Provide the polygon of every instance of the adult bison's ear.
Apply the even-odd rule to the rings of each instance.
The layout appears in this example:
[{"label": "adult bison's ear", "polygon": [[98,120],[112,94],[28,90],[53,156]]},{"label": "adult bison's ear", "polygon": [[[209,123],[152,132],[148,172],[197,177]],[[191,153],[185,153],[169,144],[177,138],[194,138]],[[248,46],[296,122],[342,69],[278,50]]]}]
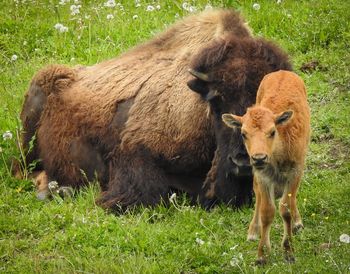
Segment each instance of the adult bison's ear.
[{"label": "adult bison's ear", "polygon": [[289,111],[286,111],[277,115],[275,119],[275,124],[277,125],[281,125],[287,123],[293,115],[293,111],[291,110],[287,110]]},{"label": "adult bison's ear", "polygon": [[187,82],[188,87],[193,91],[199,93],[204,99],[208,101],[212,99],[218,95],[216,91],[209,88],[209,84],[212,82],[212,78],[210,74],[208,73],[204,73],[191,69],[188,70],[191,75],[195,77],[195,78]]},{"label": "adult bison's ear", "polygon": [[229,127],[232,128],[241,128],[242,126],[242,117],[236,115],[225,113],[227,114],[223,114],[222,117],[223,122]]}]

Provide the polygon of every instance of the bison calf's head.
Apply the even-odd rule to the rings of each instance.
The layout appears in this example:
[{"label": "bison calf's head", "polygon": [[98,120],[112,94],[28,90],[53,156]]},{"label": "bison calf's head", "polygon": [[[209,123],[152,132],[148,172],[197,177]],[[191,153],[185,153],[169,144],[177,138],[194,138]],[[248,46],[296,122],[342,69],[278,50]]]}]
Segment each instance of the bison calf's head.
[{"label": "bison calf's head", "polygon": [[264,169],[271,159],[274,152],[279,150],[275,149],[281,145],[278,130],[279,127],[287,123],[291,118],[293,114],[293,111],[288,110],[279,114],[273,114],[271,110],[263,107],[254,107],[248,109],[247,113],[243,116],[239,116],[230,114],[223,114],[222,119],[228,127],[240,130],[243,141],[244,139],[245,146],[250,157],[250,164],[256,169]]}]

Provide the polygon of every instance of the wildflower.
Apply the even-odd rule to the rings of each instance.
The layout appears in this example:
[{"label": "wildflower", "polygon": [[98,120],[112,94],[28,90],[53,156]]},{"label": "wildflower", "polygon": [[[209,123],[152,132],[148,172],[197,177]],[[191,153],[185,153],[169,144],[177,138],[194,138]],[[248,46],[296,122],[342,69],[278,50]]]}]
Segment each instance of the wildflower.
[{"label": "wildflower", "polygon": [[254,3],[252,7],[253,7],[254,10],[258,11],[260,8],[260,4],[256,3]]},{"label": "wildflower", "polygon": [[109,0],[103,5],[106,7],[111,7],[111,8],[116,6],[115,0]]},{"label": "wildflower", "polygon": [[71,5],[70,8],[71,12],[71,16],[72,14],[73,16],[80,13],[80,10],[79,10],[81,7],[81,5]]},{"label": "wildflower", "polygon": [[161,6],[160,8],[160,5],[157,5],[156,8],[158,10],[160,10]]},{"label": "wildflower", "polygon": [[54,28],[57,30],[59,30],[64,26],[60,23],[56,23],[58,24],[55,24]]},{"label": "wildflower", "polygon": [[288,197],[291,197],[293,195],[290,193],[288,193]]},{"label": "wildflower", "polygon": [[17,193],[20,193],[22,191],[22,187],[18,187],[16,190]]},{"label": "wildflower", "polygon": [[17,60],[18,58],[19,57],[15,54],[11,56],[11,61],[13,61],[13,62]]},{"label": "wildflower", "polygon": [[293,16],[291,14],[287,14],[287,17],[290,18]]},{"label": "wildflower", "polygon": [[27,41],[24,41],[23,44],[25,47],[27,45]]},{"label": "wildflower", "polygon": [[109,14],[106,16],[107,20],[110,20],[114,18],[115,17],[111,14]]},{"label": "wildflower", "polygon": [[132,17],[135,21],[138,17],[138,15],[133,15],[134,16]]},{"label": "wildflower", "polygon": [[197,244],[202,245],[205,243],[202,239],[198,238],[195,239],[197,240],[195,240]]},{"label": "wildflower", "polygon": [[152,6],[152,5],[148,5],[146,9],[146,11],[150,11],[148,12],[153,11],[156,9]]},{"label": "wildflower", "polygon": [[[3,133],[2,138],[3,136],[3,140],[9,140],[13,138],[13,134],[9,131],[5,131],[7,132]],[[17,60],[17,55],[16,58]]]},{"label": "wildflower", "polygon": [[350,242],[350,236],[347,234],[342,234],[339,239],[340,241],[341,242],[349,244]]},{"label": "wildflower", "polygon": [[275,3],[280,4],[282,3],[282,0],[276,0],[278,1]]},{"label": "wildflower", "polygon": [[61,33],[67,32],[68,31],[68,27],[67,27],[60,23],[56,23],[58,24],[55,24],[54,28],[60,32]]}]

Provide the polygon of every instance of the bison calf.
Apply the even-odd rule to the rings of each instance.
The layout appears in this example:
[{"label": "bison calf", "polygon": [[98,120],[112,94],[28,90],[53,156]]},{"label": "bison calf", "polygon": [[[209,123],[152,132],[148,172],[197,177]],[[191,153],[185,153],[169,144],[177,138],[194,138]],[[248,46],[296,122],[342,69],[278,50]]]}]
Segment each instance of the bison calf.
[{"label": "bison calf", "polygon": [[291,245],[292,227],[292,221],[297,229],[302,227],[302,221],[296,203],[297,190],[302,176],[309,138],[310,130],[310,114],[304,82],[294,73],[283,70],[266,75],[261,82],[257,95],[256,105],[248,109],[246,114],[241,117],[230,114],[223,114],[222,119],[227,126],[234,128],[239,128],[253,167],[254,179],[254,190],[256,197],[255,212],[248,231],[248,240],[256,240],[259,230],[261,237],[258,249],[258,264],[266,264],[266,255],[264,249],[270,252],[270,229],[275,213],[275,198],[281,198],[279,208],[284,224],[284,234],[282,242],[287,261],[294,261],[293,250]]}]

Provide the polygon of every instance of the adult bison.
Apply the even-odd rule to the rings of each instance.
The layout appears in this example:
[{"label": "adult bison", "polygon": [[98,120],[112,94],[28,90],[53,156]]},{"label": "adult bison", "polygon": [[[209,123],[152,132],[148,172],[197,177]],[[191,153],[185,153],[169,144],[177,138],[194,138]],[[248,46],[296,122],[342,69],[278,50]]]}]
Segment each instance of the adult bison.
[{"label": "adult bison", "polygon": [[216,10],[189,17],[179,22],[152,40],[131,50],[119,57],[93,66],[82,68],[72,68],[56,65],[47,67],[35,76],[27,93],[21,115],[24,129],[23,146],[28,150],[33,135],[37,132],[34,148],[29,154],[29,161],[40,158],[41,178],[58,181],[59,185],[78,187],[97,176],[103,191],[97,202],[104,208],[126,207],[138,204],[153,205],[166,198],[172,189],[188,192],[193,197],[201,194],[203,204],[210,205],[216,199],[238,206],[251,200],[252,177],[247,154],[239,134],[223,126],[220,114],[228,112],[242,115],[254,101],[258,85],[265,74],[281,69],[291,69],[287,56],[271,43],[264,40],[251,38],[248,28],[236,12],[227,10]]}]

